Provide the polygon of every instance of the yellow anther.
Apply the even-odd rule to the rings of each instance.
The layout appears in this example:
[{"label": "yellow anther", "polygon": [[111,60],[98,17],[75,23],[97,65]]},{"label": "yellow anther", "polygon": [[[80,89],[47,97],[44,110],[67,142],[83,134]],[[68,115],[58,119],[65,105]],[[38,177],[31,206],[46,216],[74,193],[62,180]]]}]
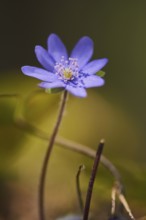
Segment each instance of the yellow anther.
[{"label": "yellow anther", "polygon": [[69,68],[65,68],[63,72],[63,75],[64,79],[68,80],[72,78],[73,74],[71,70]]}]

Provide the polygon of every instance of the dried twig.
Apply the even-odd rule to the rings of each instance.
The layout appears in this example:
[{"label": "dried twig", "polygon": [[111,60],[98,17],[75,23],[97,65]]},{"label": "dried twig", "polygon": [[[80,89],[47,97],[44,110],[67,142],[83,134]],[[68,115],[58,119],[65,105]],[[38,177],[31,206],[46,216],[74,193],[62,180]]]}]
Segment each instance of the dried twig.
[{"label": "dried twig", "polygon": [[98,146],[94,161],[93,167],[91,173],[90,179],[87,192],[86,197],[85,205],[84,209],[83,220],[88,220],[89,213],[91,200],[93,188],[95,179],[99,164],[100,160],[104,145],[104,140],[101,140]]},{"label": "dried twig", "polygon": [[132,220],[136,220],[135,219],[132,213],[127,201],[126,200],[125,196],[124,195],[121,191],[119,187],[118,182],[115,182],[114,187],[113,186],[111,194],[112,202],[111,215],[114,216],[115,214],[115,209],[116,199],[116,195],[118,196],[119,200],[127,212],[129,216]]}]

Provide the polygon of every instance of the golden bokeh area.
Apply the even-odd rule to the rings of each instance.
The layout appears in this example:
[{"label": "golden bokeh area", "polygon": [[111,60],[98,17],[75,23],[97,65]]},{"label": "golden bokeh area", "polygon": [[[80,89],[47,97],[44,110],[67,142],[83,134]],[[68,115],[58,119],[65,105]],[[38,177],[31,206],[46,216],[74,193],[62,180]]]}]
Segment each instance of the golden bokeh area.
[{"label": "golden bokeh area", "polygon": [[[16,75],[14,70],[12,74],[2,78],[1,85],[3,91],[7,96],[2,96],[0,100],[0,118],[1,122],[0,129],[0,137],[1,141],[0,150],[0,189],[1,193],[0,212],[5,218],[28,219],[38,219],[37,203],[39,178],[43,160],[49,141],[39,137],[39,135],[22,123],[19,119],[41,130],[46,135],[50,135],[54,125],[60,103],[61,93],[52,94],[48,94],[35,86],[39,81],[22,76],[22,74]],[[99,142],[103,137],[105,141],[104,155],[115,165],[121,174],[126,190],[126,196],[131,208],[136,216],[144,215],[146,196],[144,189],[146,183],[144,162],[139,160],[138,154],[141,135],[139,130],[135,122],[132,117],[115,103],[108,100],[95,89],[89,89],[87,99],[80,99],[69,95],[65,112],[58,136],[85,145],[92,149],[96,150]],[[90,158],[59,145],[55,144],[49,164],[47,175],[45,200],[46,202],[45,207],[47,215],[51,220],[69,213],[80,213],[76,190],[75,180],[77,171],[80,164],[84,164],[86,168],[81,175],[81,188],[84,200],[86,195],[87,188],[93,162]],[[97,175],[93,192],[93,199],[91,205],[91,210],[99,215],[106,217],[109,213],[111,200],[110,195],[113,182],[113,177],[107,169],[101,164]],[[14,96],[8,96],[14,93]]]}]

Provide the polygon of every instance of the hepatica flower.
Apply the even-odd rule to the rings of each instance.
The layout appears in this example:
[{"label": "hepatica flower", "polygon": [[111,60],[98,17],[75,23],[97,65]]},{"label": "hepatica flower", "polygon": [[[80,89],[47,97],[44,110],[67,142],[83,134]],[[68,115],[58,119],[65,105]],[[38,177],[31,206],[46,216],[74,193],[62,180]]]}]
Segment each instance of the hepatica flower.
[{"label": "hepatica flower", "polygon": [[66,90],[76,96],[81,97],[86,97],[87,94],[86,91],[87,88],[96,87],[102,86],[104,84],[104,80],[96,74],[99,71],[105,66],[108,60],[106,58],[98,59],[91,61],[90,60],[93,54],[93,42],[90,38],[86,36],[81,38],[77,43],[69,56],[65,46],[59,37],[55,34],[51,34],[48,38],[47,45],[48,43],[48,49],[46,50],[41,46],[35,46],[35,52],[36,56],[43,68],[41,68],[30,66],[22,66],[22,72],[26,75],[36,78],[42,81],[39,86],[48,90],[48,89],[61,88]]}]

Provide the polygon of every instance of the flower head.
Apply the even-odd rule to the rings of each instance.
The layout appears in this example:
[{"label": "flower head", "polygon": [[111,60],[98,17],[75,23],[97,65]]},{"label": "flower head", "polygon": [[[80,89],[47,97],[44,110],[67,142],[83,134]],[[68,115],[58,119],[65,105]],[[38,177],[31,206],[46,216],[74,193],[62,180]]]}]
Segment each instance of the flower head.
[{"label": "flower head", "polygon": [[62,88],[66,90],[76,96],[81,97],[86,97],[87,93],[86,92],[86,88],[103,86],[104,80],[100,77],[95,74],[104,67],[108,61],[106,58],[90,61],[93,53],[93,41],[88,37],[82,37],[77,43],[69,56],[65,46],[59,37],[55,34],[51,34],[48,38],[47,45],[48,43],[48,50],[46,50],[40,46],[35,46],[35,53],[38,60],[43,68],[34,67],[30,66],[22,66],[22,72],[26,75],[42,80],[39,86],[46,89],[58,88]]}]

